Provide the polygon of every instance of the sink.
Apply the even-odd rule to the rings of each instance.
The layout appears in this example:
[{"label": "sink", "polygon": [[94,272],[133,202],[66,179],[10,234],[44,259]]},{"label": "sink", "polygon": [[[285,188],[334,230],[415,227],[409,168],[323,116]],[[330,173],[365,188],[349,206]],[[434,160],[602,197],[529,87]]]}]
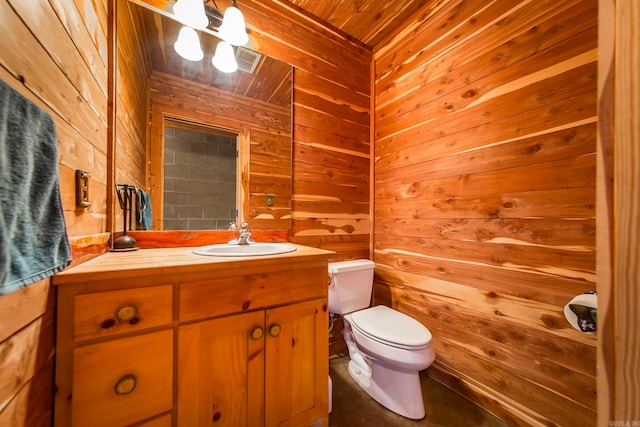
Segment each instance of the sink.
[{"label": "sink", "polygon": [[296,247],[293,245],[285,243],[254,243],[256,244],[244,245],[240,245],[218,244],[200,247],[194,250],[194,254],[200,255],[211,256],[236,257],[243,257],[269,255],[274,255],[296,251]]}]

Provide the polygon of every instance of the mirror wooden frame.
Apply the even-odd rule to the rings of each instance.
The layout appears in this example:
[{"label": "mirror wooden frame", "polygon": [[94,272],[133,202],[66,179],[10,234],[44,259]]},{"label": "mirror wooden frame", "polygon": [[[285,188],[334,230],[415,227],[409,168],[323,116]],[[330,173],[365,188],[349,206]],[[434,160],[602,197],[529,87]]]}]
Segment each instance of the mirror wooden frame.
[{"label": "mirror wooden frame", "polygon": [[250,130],[249,126],[242,124],[236,127],[220,121],[211,116],[193,114],[189,116],[184,116],[184,110],[165,105],[153,105],[151,116],[151,128],[149,154],[149,191],[151,200],[152,212],[157,213],[153,217],[153,230],[164,230],[163,224],[164,196],[164,152],[165,132],[167,121],[177,121],[188,122],[200,126],[222,129],[229,131],[238,135],[237,143],[238,153],[236,164],[236,206],[238,210],[236,220],[239,223],[246,220],[249,216],[249,166],[250,144]]}]

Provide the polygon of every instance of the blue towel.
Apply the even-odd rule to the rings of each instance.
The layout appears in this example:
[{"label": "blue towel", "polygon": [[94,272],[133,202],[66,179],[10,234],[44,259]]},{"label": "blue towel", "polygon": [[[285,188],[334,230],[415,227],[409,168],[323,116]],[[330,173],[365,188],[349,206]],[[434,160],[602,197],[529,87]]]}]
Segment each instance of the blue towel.
[{"label": "blue towel", "polygon": [[138,220],[138,222],[143,230],[150,230],[152,225],[152,209],[149,194],[145,191],[141,189],[137,189],[137,196],[136,194],[137,202],[136,209]]},{"label": "blue towel", "polygon": [[5,82],[0,79],[0,295],[4,295],[48,277],[64,269],[71,261],[71,253],[63,214],[59,187],[56,130],[54,121],[48,113],[24,97]]}]

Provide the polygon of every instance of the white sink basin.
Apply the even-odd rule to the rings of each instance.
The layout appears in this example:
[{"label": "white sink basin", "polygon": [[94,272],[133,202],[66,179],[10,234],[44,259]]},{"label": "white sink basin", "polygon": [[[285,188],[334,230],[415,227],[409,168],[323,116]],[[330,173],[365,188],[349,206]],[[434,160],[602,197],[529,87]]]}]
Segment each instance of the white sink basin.
[{"label": "white sink basin", "polygon": [[296,247],[293,245],[285,243],[257,243],[249,245],[238,245],[218,244],[200,247],[194,250],[194,254],[210,256],[237,257],[259,256],[266,255],[272,255],[286,253],[295,251]]}]

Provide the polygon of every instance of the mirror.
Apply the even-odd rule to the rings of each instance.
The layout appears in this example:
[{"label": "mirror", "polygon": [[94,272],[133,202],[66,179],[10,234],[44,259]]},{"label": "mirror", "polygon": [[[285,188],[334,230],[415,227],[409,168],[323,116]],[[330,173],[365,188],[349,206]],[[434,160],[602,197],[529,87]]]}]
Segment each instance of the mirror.
[{"label": "mirror", "polygon": [[[166,11],[137,0],[117,0],[116,104],[115,133],[115,182],[135,186],[147,192],[150,217],[138,222],[137,229],[165,230],[184,229],[228,229],[230,220],[249,221],[252,229],[289,229],[291,219],[291,169],[292,137],[291,122],[292,66],[245,48],[235,48],[240,70],[227,74],[216,70],[210,61],[219,39],[206,30],[198,33],[205,56],[201,62],[183,60],[172,48],[181,27]],[[155,6],[171,3],[154,0]],[[219,4],[223,11],[226,5],[220,0]]]}]

